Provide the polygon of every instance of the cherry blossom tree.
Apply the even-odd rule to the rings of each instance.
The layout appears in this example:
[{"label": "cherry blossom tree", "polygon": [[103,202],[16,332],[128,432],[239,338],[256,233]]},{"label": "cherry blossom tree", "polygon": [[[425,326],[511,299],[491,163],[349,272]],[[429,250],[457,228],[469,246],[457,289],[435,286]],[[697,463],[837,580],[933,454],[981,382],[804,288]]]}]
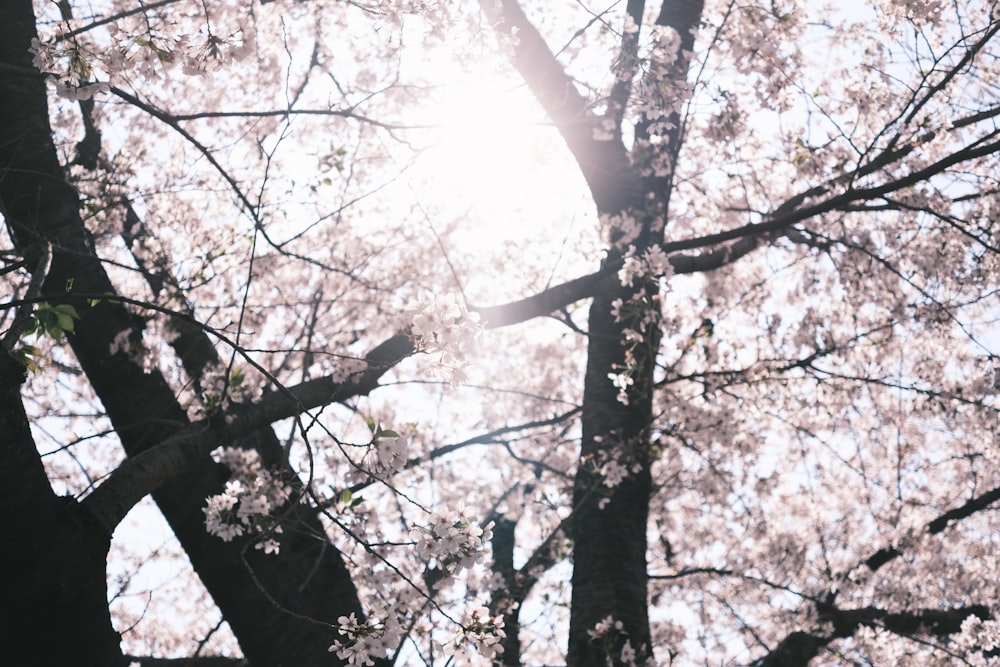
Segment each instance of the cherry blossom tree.
[{"label": "cherry blossom tree", "polygon": [[999,662],[1000,423],[1000,128],[1000,14],[994,3],[683,0],[592,3],[180,0],[8,0],[0,4],[0,204],[4,222],[0,427],[4,596],[0,652],[5,664],[159,665],[985,665]]}]

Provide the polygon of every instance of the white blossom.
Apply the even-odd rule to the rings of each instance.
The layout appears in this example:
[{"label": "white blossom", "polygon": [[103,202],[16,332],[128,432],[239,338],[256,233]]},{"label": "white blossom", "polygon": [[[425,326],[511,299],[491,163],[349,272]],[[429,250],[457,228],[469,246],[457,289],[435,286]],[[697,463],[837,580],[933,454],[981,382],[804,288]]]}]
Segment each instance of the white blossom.
[{"label": "white blossom", "polygon": [[603,478],[603,484],[610,488],[616,488],[628,475],[629,469],[614,460],[610,460],[603,464],[600,471]]},{"label": "white blossom", "polygon": [[432,516],[431,524],[412,528],[409,533],[416,543],[416,552],[423,559],[441,564],[449,573],[468,568],[483,561],[486,555],[485,549],[492,537],[492,522],[480,527],[473,517],[471,507],[460,504],[455,508],[445,508]]},{"label": "white blossom", "polygon": [[273,523],[269,513],[289,500],[290,489],[262,466],[259,455],[255,450],[227,447],[216,451],[216,460],[228,466],[233,477],[226,482],[223,493],[207,498],[204,509],[206,530],[227,542],[246,534],[263,536],[255,547],[270,554],[279,552],[279,544],[274,535],[282,532],[281,526]]},{"label": "white blossom", "polygon": [[336,640],[328,649],[350,665],[373,665],[376,659],[388,657],[397,647],[404,633],[404,629],[395,610],[388,605],[380,609],[370,611],[367,619],[363,624],[358,620],[353,612],[348,616],[338,617],[338,633],[345,637],[344,641]]},{"label": "white blossom", "polygon": [[418,350],[432,355],[437,369],[444,378],[457,384],[462,380],[463,366],[469,363],[477,348],[481,328],[478,313],[470,313],[454,294],[448,294],[440,297],[424,293],[411,308],[412,316],[411,333]]}]

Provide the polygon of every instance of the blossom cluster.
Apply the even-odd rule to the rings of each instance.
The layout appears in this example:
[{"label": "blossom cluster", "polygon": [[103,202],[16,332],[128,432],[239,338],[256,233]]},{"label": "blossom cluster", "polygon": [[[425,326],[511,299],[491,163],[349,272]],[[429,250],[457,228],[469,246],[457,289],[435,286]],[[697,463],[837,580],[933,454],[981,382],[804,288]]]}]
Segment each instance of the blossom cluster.
[{"label": "blossom cluster", "polygon": [[383,434],[374,441],[369,452],[369,470],[380,476],[385,476],[396,472],[401,469],[406,462],[408,449],[406,439],[399,435],[387,435]]},{"label": "blossom cluster", "polygon": [[272,511],[287,502],[290,495],[290,488],[262,466],[258,451],[227,447],[216,451],[215,459],[229,468],[233,477],[227,482],[223,493],[209,497],[204,509],[206,530],[227,542],[246,533],[263,537],[255,546],[267,553],[278,553],[279,545],[274,535],[283,532],[270,515]]},{"label": "blossom cluster", "polygon": [[[623,622],[615,619],[611,616],[607,616],[592,628],[586,631],[591,640],[595,642],[600,641],[604,643],[609,659],[612,658],[611,653],[616,642],[619,638],[625,635]],[[612,661],[632,666],[638,665],[636,652],[627,637],[619,652],[618,659]]]},{"label": "blossom cluster", "polygon": [[411,334],[418,350],[434,355],[436,368],[444,378],[456,383],[460,382],[463,376],[462,369],[476,349],[481,328],[478,314],[469,312],[454,294],[440,296],[422,294],[411,309],[412,313]]},{"label": "blossom cluster", "polygon": [[626,254],[634,253],[634,243],[642,232],[643,226],[632,213],[626,211],[614,215],[605,213],[600,214],[600,222],[602,233],[611,238],[615,247],[627,251]]},{"label": "blossom cluster", "polygon": [[[367,618],[361,622],[354,613],[338,618],[337,631],[344,638],[336,640],[327,649],[349,665],[366,666],[374,665],[377,660],[390,657],[397,649],[405,634],[401,613],[389,604],[378,609],[369,611]],[[473,600],[455,634],[448,642],[448,650],[465,658],[465,664],[472,664],[477,656],[495,662],[503,650],[502,641],[505,637],[503,615],[491,616],[489,610],[478,600]]]},{"label": "blossom cluster", "polygon": [[881,23],[887,27],[894,27],[904,25],[920,25],[925,24],[936,25],[940,24],[947,5],[940,0],[883,0],[877,4],[879,9],[878,15]]},{"label": "blossom cluster", "polygon": [[90,99],[94,94],[106,91],[108,87],[107,81],[97,81],[93,64],[93,54],[75,45],[68,46],[42,42],[37,37],[32,39],[30,50],[33,66],[41,72],[49,74],[49,80],[54,84],[58,94],[73,101]]},{"label": "blossom cluster", "polygon": [[617,274],[621,285],[626,287],[634,285],[636,280],[648,277],[661,277],[668,278],[674,273],[668,257],[661,247],[655,246],[648,248],[642,253],[638,254],[635,247],[630,244],[625,253],[622,267]]},{"label": "blossom cluster", "polygon": [[[769,12],[761,7],[748,6],[741,11],[743,20],[728,22],[727,29],[732,31],[723,48],[727,53],[728,59],[752,89],[753,103],[767,109],[787,111],[790,107],[793,96],[789,94],[789,82],[796,79],[805,60],[804,50],[796,47],[806,27],[805,13],[800,11]],[[708,137],[715,140],[721,138],[714,128],[709,128]]]},{"label": "blossom cluster", "polygon": [[[604,510],[610,502],[616,488],[631,475],[635,475],[641,472],[643,467],[641,463],[635,459],[632,449],[627,443],[618,443],[612,448],[598,452],[592,463],[593,469],[600,477],[602,486],[605,487],[604,494],[598,504],[598,509]],[[598,443],[604,438],[598,437]]]},{"label": "blossom cluster", "polygon": [[600,471],[603,478],[603,484],[609,488],[614,488],[620,484],[629,474],[629,469],[618,461],[614,459],[610,459],[602,465]]},{"label": "blossom cluster", "polygon": [[33,38],[30,49],[34,67],[48,75],[58,94],[72,101],[91,98],[95,94],[106,91],[113,85],[134,76],[155,81],[168,69],[178,67],[186,75],[203,75],[246,58],[255,49],[254,32],[241,17],[230,30],[217,25],[215,30],[204,28],[196,34],[171,34],[146,22],[130,16],[108,24],[107,42],[101,45],[91,44],[81,39],[47,40]]},{"label": "blossom cluster", "polygon": [[965,651],[964,655],[970,660],[969,664],[978,665],[995,664],[997,660],[995,655],[990,659],[985,656],[994,652],[1000,647],[1000,623],[994,620],[984,620],[971,613],[962,623],[960,633],[957,637],[957,642]]},{"label": "blossom cluster", "polygon": [[410,533],[415,542],[418,555],[428,561],[434,560],[445,569],[448,574],[455,574],[458,570],[468,568],[484,560],[486,543],[492,539],[492,522],[480,527],[472,517],[473,509],[460,504],[457,508],[447,508],[433,515],[430,525],[411,528]]},{"label": "blossom cluster", "polygon": [[[682,101],[690,96],[690,87],[680,74],[685,63],[691,60],[693,53],[682,49],[682,36],[671,26],[652,26],[650,32],[651,41],[646,56],[643,60],[644,71],[638,82],[633,105],[634,112],[643,115],[649,123],[648,132],[655,137],[662,137],[675,128],[675,122],[672,116],[678,112]],[[650,167],[660,177],[671,167],[663,161],[669,158],[670,151],[662,151]]]},{"label": "blossom cluster", "polygon": [[210,415],[215,414],[225,409],[232,403],[248,402],[255,397],[254,390],[246,381],[246,377],[240,369],[236,368],[228,370],[219,363],[206,369],[200,378],[201,404],[198,408],[200,412]]},{"label": "blossom cluster", "polygon": [[627,325],[623,328],[624,363],[613,364],[607,376],[618,391],[616,399],[624,405],[629,405],[629,388],[634,385],[634,373],[638,365],[637,354],[638,348],[647,341],[648,332],[659,326],[661,317],[659,295],[655,293],[651,295],[647,293],[646,289],[642,288],[632,295],[627,301],[620,298],[613,300],[611,313],[616,322]]},{"label": "blossom cluster", "polygon": [[503,615],[490,616],[489,610],[477,601],[473,601],[467,620],[462,625],[453,642],[458,652],[468,654],[473,652],[495,662],[503,651],[502,641],[506,636],[504,629]]},{"label": "blossom cluster", "polygon": [[339,616],[338,621],[338,633],[345,637],[345,641],[337,640],[328,648],[329,652],[335,652],[340,659],[347,661],[347,665],[374,665],[375,659],[386,657],[397,648],[404,633],[404,629],[392,607],[387,606],[379,610],[372,610],[364,623],[358,620],[353,612],[348,616]]},{"label": "blossom cluster", "polygon": [[406,432],[402,434],[395,430],[386,429],[373,420],[368,419],[368,424],[372,434],[372,439],[362,461],[347,474],[346,482],[351,483],[362,483],[369,480],[369,475],[383,480],[401,470],[408,460],[409,444]]},{"label": "blossom cluster", "polygon": [[634,384],[634,380],[631,375],[631,373],[627,371],[608,373],[607,377],[611,380],[617,390],[618,388],[617,401],[625,405],[629,405],[628,388]]}]

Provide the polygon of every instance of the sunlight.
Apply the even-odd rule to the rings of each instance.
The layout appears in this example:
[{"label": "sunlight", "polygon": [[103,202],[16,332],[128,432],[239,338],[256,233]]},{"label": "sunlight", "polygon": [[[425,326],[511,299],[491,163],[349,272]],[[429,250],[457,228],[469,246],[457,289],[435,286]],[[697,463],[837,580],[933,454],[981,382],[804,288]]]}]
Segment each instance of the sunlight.
[{"label": "sunlight", "polygon": [[532,107],[528,92],[522,88],[504,88],[505,81],[487,78],[461,81],[447,87],[443,92],[440,105],[434,110],[439,127],[431,156],[437,168],[450,172],[451,183],[464,197],[475,198],[486,196],[524,179],[538,166],[538,155],[533,154],[541,125],[541,113]]},{"label": "sunlight", "polygon": [[545,119],[544,114],[525,86],[516,86],[499,73],[485,66],[441,89],[438,103],[427,111],[432,127],[430,144],[417,167],[422,179],[420,199],[443,202],[442,219],[434,221],[437,234],[451,224],[447,241],[449,252],[493,262],[496,270],[472,273],[471,281],[476,298],[493,302],[517,296],[524,290],[524,276],[509,275],[501,266],[506,249],[518,246],[523,254],[525,238],[532,239],[531,271],[548,276],[559,261],[564,263],[570,259],[559,255],[570,235],[577,244],[583,235],[582,227],[592,208],[581,177],[560,135]]}]

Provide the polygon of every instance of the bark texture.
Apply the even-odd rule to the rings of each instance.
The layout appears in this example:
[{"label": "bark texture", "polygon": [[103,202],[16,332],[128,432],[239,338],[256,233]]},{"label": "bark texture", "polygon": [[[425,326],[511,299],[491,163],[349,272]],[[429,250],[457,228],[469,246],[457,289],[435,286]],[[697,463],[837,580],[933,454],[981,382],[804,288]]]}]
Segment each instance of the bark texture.
[{"label": "bark texture", "polygon": [[[628,285],[608,275],[592,301],[588,321],[588,355],[583,404],[581,452],[574,487],[572,595],[568,663],[577,666],[627,665],[633,656],[638,665],[653,657],[648,614],[646,553],[648,509],[652,487],[650,467],[655,456],[650,439],[655,362],[661,340],[658,280],[641,278]],[[626,227],[612,224],[609,234],[613,246],[605,262],[617,266],[628,251],[637,254],[661,245],[668,220],[673,171],[682,141],[680,105],[686,97],[687,59],[680,54],[675,63],[660,75],[670,92],[671,108],[663,110],[672,128],[658,144],[648,142],[651,119],[643,115],[635,126],[636,141],[628,168],[616,164],[605,185],[617,194],[592,189],[599,212],[613,221],[617,216],[636,223],[639,235],[625,239]],[[656,23],[676,29],[681,38],[681,54],[691,50],[703,3],[699,1],[664,2]],[[610,461],[629,469],[629,475],[617,486],[609,486],[600,469]],[[622,397],[608,374],[627,372],[632,383]],[[645,3],[633,1],[626,7],[636,24],[641,23]],[[615,89],[624,104],[630,80],[622,78]],[[635,306],[635,315],[614,314],[616,303]],[[609,617],[613,623],[600,637],[590,633]],[[671,166],[667,171],[652,168],[654,161]],[[638,332],[643,339],[636,343],[629,332]]]},{"label": "bark texture", "polygon": [[120,638],[111,625],[106,596],[106,560],[111,538],[94,518],[72,498],[57,497],[52,491],[34,444],[20,395],[24,370],[4,350],[0,350],[0,454],[4,463],[0,468],[0,531],[4,536],[4,547],[0,552],[0,571],[4,578],[3,595],[0,599],[0,664],[11,667],[27,667],[33,665],[71,665],[113,667],[126,664],[119,648]]},{"label": "bark texture", "polygon": [[[0,207],[17,248],[33,267],[40,240],[52,242],[53,260],[42,294],[52,303],[72,303],[82,317],[69,341],[97,395],[103,403],[128,455],[133,456],[155,445],[189,422],[165,379],[158,372],[148,373],[124,353],[107,354],[116,335],[129,328],[137,337],[143,324],[121,304],[106,298],[92,308],[87,297],[116,294],[93,248],[79,213],[79,196],[66,179],[52,140],[44,81],[32,68],[28,47],[36,33],[31,0],[14,0],[0,4],[0,65],[0,99],[19,101],[0,105]],[[325,540],[317,517],[300,506],[293,509],[287,521],[297,528],[286,532],[280,556],[268,558],[239,542],[225,543],[206,532],[202,508],[205,498],[220,491],[228,473],[205,456],[186,478],[155,493],[154,498],[228,622],[252,665],[328,665],[337,660],[325,650],[337,634],[327,625],[352,612],[361,615],[361,604],[339,551]],[[73,585],[81,591],[100,588],[102,614],[93,615],[63,599],[64,618],[107,618],[103,554],[87,578],[82,571]],[[70,529],[72,522],[82,520],[71,504],[62,503],[49,509],[49,519],[24,526],[26,536],[53,521]],[[52,641],[35,633],[19,633],[10,637],[19,655],[32,655],[51,648]],[[94,560],[99,544],[83,544],[90,536],[90,527],[75,531],[81,544],[62,553],[89,554],[79,565]],[[75,661],[57,661],[48,664],[70,664]],[[77,647],[76,656],[88,655]]]}]

